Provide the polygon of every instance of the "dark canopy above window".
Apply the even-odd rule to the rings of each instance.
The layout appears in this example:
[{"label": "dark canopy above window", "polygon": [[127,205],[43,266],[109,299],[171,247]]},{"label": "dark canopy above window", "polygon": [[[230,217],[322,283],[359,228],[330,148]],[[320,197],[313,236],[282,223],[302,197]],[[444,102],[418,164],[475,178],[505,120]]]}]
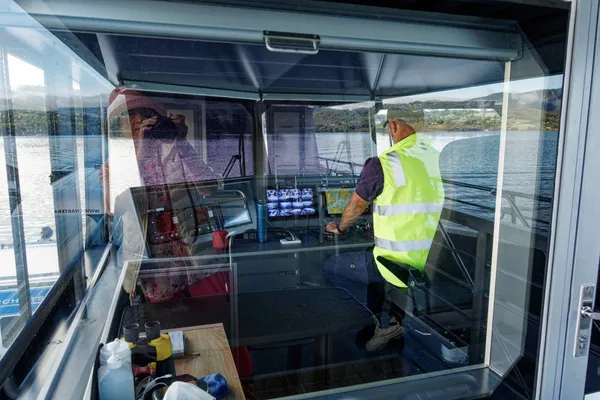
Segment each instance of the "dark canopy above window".
[{"label": "dark canopy above window", "polygon": [[[23,8],[54,34],[86,62],[115,85],[123,84],[149,90],[256,99],[364,101],[466,87],[503,81],[505,61],[520,60],[527,51],[517,23],[507,21],[416,12],[387,13],[383,18],[329,15],[188,3],[152,2],[152,7],[134,7],[134,3],[113,1],[82,4],[62,0],[45,3],[23,1]],[[276,45],[268,39],[281,33],[285,36],[303,36],[306,40]]]}]

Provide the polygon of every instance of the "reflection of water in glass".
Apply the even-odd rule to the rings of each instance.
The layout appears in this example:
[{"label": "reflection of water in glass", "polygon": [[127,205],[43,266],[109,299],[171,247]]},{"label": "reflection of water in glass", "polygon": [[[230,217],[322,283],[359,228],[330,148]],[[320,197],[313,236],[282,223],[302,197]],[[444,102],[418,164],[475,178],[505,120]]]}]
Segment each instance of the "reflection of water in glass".
[{"label": "reflection of water in glass", "polygon": [[[428,132],[423,134],[430,138],[433,146],[441,152],[440,168],[444,178],[466,183],[494,188],[497,184],[499,137],[499,132]],[[552,196],[554,187],[554,175],[558,135],[556,131],[535,132],[517,131],[507,133],[507,142],[504,171],[504,189],[531,195]],[[374,150],[369,133],[317,133],[317,140],[319,147],[319,155],[334,157],[340,141],[348,141],[351,149],[350,160],[345,152],[339,159],[362,165]],[[458,199],[491,208],[495,208],[495,196],[491,192],[446,185],[447,196],[453,196]],[[551,204],[546,202],[535,203],[531,200],[516,197],[516,202],[520,210],[528,217],[532,217],[535,211],[539,219],[550,221]],[[493,211],[485,210],[479,207],[462,204],[455,204],[456,209],[493,220]],[[348,172],[347,167],[340,166],[340,170]],[[359,172],[362,167],[355,167],[355,171]],[[505,208],[509,205],[503,204]]]},{"label": "reflection of water in glass", "polygon": [[[504,193],[516,192],[530,196],[539,196],[552,197],[554,186],[554,176],[558,135],[556,131],[534,132],[521,131],[507,133],[504,172]],[[472,137],[467,140],[455,140],[443,148],[440,159],[440,168],[444,178],[460,182],[495,188],[497,183],[499,140],[499,133]],[[447,196],[454,197],[464,201],[493,208],[495,207],[495,195],[490,191],[475,190],[461,187],[446,185]],[[546,221],[550,221],[551,203],[515,196],[516,204],[527,218],[533,217]],[[493,219],[493,211],[486,211],[474,206],[458,204],[454,207],[462,211],[489,219]],[[509,202],[503,201],[503,210],[510,211]]]},{"label": "reflection of water in glass", "polygon": [[[54,200],[52,186],[50,182],[51,169],[50,150],[48,137],[34,137],[30,136],[16,138],[17,158],[20,183],[21,201],[21,209],[26,242],[31,245],[27,248],[28,270],[29,274],[58,271],[58,262],[56,248],[56,244],[52,242],[41,244],[35,243],[40,239],[42,227],[50,227],[54,233],[51,239],[56,240],[56,231],[54,213]],[[6,183],[6,164],[4,148],[4,141],[0,140],[0,196],[0,245],[13,243],[9,197]],[[15,275],[14,254],[13,249],[4,249],[3,258],[3,268],[0,272],[1,277]],[[76,150],[81,157],[83,153],[83,138],[78,138]],[[83,174],[76,174],[80,189],[84,187]],[[83,208],[84,200],[84,192],[80,191],[80,201]],[[65,154],[66,157],[72,157],[72,154]],[[83,220],[85,215],[81,214]]]},{"label": "reflection of water in glass", "polygon": [[[49,226],[54,230],[53,196],[50,181],[50,160],[48,138],[30,137],[17,138],[17,160],[19,164],[19,170],[22,204],[22,210],[25,228],[25,235],[28,240],[39,239],[42,226]],[[0,180],[2,189],[0,195],[0,243],[12,242],[12,234],[10,216],[10,206],[8,198],[8,188],[4,183],[6,179],[6,166],[4,148],[4,143],[0,139]]]},{"label": "reflection of water in glass", "polygon": [[[549,131],[541,134],[534,132],[512,132],[508,134],[505,171],[505,189],[534,194],[552,196],[557,142],[557,132]],[[462,132],[441,133],[427,133],[436,148],[442,150],[441,167],[444,176],[463,182],[492,187],[496,187],[499,137],[497,133],[481,132]],[[49,144],[47,137],[18,137],[17,142],[26,241],[38,241],[42,226],[50,226],[54,230],[53,195],[49,179],[50,171]],[[362,165],[367,158],[374,155],[375,148],[368,133],[316,133],[318,156],[334,158],[340,142],[348,140],[350,147],[350,160],[345,150],[339,159]],[[137,171],[126,139],[111,140],[111,184],[114,196],[127,189],[131,178]],[[12,238],[3,143],[0,139],[0,202],[0,243],[12,243]],[[228,137],[219,142],[219,152],[216,145],[209,146],[209,164],[219,173],[225,167],[231,155],[237,153],[238,140],[234,137]],[[462,189],[455,193],[474,203],[494,207],[495,197],[478,191]],[[518,205],[530,215],[535,207],[531,200],[518,200]],[[549,205],[541,204],[541,217],[549,219]],[[78,138],[78,150],[82,151],[84,139]],[[475,212],[473,207],[461,206],[464,210]],[[83,190],[80,190],[81,204],[84,205]],[[85,187],[80,173],[80,189]],[[311,153],[308,158],[316,159],[316,155]],[[361,167],[356,167],[355,173],[359,173]],[[490,213],[485,213],[486,218],[490,218]],[[247,150],[251,148],[248,143]]]},{"label": "reflection of water in glass", "polygon": [[[355,133],[345,133],[342,132],[338,133],[316,133],[319,155],[325,158],[335,159],[344,162],[352,162],[355,173],[359,173],[366,159],[376,155],[376,145],[372,142],[370,134],[365,132]],[[341,171],[346,173],[350,171],[348,164],[340,163],[336,164],[333,160],[329,164],[330,169]],[[321,160],[321,165],[326,166],[325,162]]]}]

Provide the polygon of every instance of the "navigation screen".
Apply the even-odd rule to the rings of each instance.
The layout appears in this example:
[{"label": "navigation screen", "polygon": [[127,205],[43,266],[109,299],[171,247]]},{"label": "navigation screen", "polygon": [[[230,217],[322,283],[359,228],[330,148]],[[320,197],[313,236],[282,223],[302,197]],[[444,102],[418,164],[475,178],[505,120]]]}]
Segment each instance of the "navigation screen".
[{"label": "navigation screen", "polygon": [[304,216],[311,216],[316,215],[316,213],[313,188],[295,188],[293,189],[282,189],[278,190],[272,189],[267,189],[268,213],[269,218]]},{"label": "navigation screen", "polygon": [[343,189],[330,189],[325,192],[326,201],[327,209],[328,214],[333,215],[341,215],[343,211],[355,190],[353,189]]},{"label": "navigation screen", "polygon": [[243,224],[251,222],[251,218],[244,199],[236,199],[238,200],[224,201],[220,204],[221,211],[223,219],[224,228],[229,228]]}]

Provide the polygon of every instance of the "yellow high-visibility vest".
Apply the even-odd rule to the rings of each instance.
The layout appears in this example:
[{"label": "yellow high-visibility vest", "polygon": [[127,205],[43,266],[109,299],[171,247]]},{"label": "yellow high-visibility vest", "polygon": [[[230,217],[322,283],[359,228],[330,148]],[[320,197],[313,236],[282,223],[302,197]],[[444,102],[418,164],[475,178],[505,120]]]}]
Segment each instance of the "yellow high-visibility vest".
[{"label": "yellow high-visibility vest", "polygon": [[[423,271],[439,221],[444,201],[444,191],[439,168],[439,152],[433,148],[429,139],[422,135],[414,134],[397,143],[379,157],[383,171],[384,185],[382,192],[373,202],[373,216],[375,243],[374,254],[375,260],[379,257],[406,264]],[[400,287],[406,287],[405,283],[380,263],[376,261],[377,266],[384,279],[391,284]]]}]

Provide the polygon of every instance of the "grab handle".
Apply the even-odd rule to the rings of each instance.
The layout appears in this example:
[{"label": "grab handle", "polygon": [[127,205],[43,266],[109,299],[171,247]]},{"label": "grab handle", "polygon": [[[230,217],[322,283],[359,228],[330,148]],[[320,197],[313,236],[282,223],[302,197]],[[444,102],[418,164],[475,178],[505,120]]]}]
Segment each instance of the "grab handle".
[{"label": "grab handle", "polygon": [[290,53],[313,55],[318,54],[319,50],[320,39],[318,35],[294,34],[290,33],[270,32],[264,32],[265,45],[268,50],[273,52]]}]

